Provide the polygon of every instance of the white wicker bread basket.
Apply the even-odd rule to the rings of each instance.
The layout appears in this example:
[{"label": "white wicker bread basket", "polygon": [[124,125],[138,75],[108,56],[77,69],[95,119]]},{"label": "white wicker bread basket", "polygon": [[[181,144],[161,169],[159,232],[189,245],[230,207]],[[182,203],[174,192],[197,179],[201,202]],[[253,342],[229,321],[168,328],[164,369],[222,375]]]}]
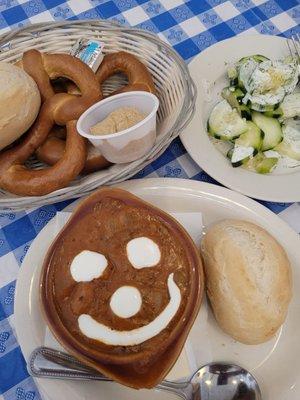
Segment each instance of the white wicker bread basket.
[{"label": "white wicker bread basket", "polygon": [[[122,27],[115,23],[99,20],[85,20],[79,21],[35,24],[4,35],[0,38],[0,61],[14,62],[21,58],[24,51],[30,48],[35,48],[41,51],[54,53],[61,52],[68,52],[75,42],[81,37],[98,39],[104,43],[106,53],[124,50],[138,56],[147,66],[153,77],[160,102],[158,117],[158,135],[154,147],[142,158],[132,163],[115,165],[107,169],[84,176],[79,176],[70,186],[40,197],[21,197],[0,190],[0,209],[10,208],[14,210],[43,205],[67,199],[83,196],[104,184],[109,185],[128,179],[159,156],[188,123],[194,111],[196,94],[196,90],[185,63],[173,49],[153,34],[138,29]],[[104,94],[108,94],[127,81],[123,76],[115,76],[106,81],[103,88]],[[28,161],[31,168],[41,168],[42,164],[33,158]]]}]

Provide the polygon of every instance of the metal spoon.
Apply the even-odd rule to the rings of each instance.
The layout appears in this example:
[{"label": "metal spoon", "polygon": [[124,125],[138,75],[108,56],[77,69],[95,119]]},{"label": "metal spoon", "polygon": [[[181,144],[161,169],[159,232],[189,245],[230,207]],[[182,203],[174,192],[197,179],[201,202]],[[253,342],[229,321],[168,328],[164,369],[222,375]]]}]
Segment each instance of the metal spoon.
[{"label": "metal spoon", "polygon": [[[167,391],[175,394],[179,397],[186,400],[262,400],[261,393],[258,384],[253,376],[246,370],[234,364],[218,363],[210,363],[200,368],[196,371],[188,382],[180,382],[162,381],[162,383],[156,386],[156,389]],[[40,347],[32,352],[29,360],[28,367],[29,372],[32,376],[59,379],[88,380],[110,381],[112,380],[102,375],[96,371],[86,366],[73,357],[60,351],[44,347]]]},{"label": "metal spoon", "polygon": [[167,382],[163,381],[157,388],[171,391],[186,400],[260,400],[262,399],[260,390],[257,382],[253,376],[247,371],[239,366],[233,364],[219,363],[210,363],[199,368],[190,379],[190,381],[185,383],[183,387],[178,387],[178,382]]}]

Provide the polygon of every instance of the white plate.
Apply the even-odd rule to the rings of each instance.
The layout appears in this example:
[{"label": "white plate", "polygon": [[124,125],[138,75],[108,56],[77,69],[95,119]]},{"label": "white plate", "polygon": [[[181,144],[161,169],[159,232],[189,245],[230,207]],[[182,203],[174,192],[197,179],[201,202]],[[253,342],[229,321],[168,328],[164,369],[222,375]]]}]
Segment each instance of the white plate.
[{"label": "white plate", "polygon": [[[299,344],[300,330],[300,275],[298,266],[300,265],[300,241],[297,234],[273,213],[254,201],[227,189],[205,183],[188,180],[172,179],[147,179],[145,180],[135,180],[121,184],[120,187],[124,188],[168,212],[202,212],[204,226],[225,218],[237,218],[250,220],[264,227],[281,242],[288,254],[294,269],[294,297],[290,306],[287,320],[276,338],[262,345],[254,346],[243,345],[234,341],[217,327],[210,310],[206,311],[206,304],[202,306],[201,312],[206,314],[206,319],[197,320],[191,332],[197,330],[199,337],[199,346],[193,350],[198,353],[199,364],[203,364],[215,360],[233,361],[252,371],[260,383],[264,400],[300,400],[300,348]],[[51,224],[55,224],[55,217],[39,234],[28,251],[19,274],[16,291],[15,306],[16,331],[21,348],[26,360],[34,348],[43,344],[46,326],[39,307],[38,285],[41,264],[46,251],[53,238],[50,234]],[[130,399],[172,399],[171,395],[156,391],[134,391],[116,384],[109,384],[98,382],[76,382],[41,379],[36,382],[50,400],[73,399],[71,400]]]},{"label": "white plate", "polygon": [[277,36],[257,35],[245,35],[232,38],[215,44],[198,55],[189,65],[191,75],[197,87],[198,93],[196,104],[196,111],[192,121],[180,136],[187,151],[198,165],[211,176],[219,182],[230,188],[249,196],[259,199],[280,202],[291,202],[300,201],[300,167],[289,169],[284,172],[274,172],[269,175],[260,175],[241,168],[233,168],[227,159],[217,150],[208,137],[206,128],[207,120],[211,110],[216,103],[221,100],[221,90],[229,84],[226,75],[226,64],[236,61],[242,57],[253,54],[261,54],[274,59],[282,57],[288,54],[286,39]]}]

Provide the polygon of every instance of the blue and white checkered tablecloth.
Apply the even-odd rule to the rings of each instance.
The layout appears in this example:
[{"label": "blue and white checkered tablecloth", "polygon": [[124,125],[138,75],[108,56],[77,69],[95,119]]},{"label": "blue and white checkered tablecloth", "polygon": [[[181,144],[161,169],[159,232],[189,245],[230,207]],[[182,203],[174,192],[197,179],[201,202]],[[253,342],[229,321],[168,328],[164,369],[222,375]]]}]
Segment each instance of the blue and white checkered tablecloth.
[{"label": "blue and white checkered tablecloth", "polygon": [[[32,23],[66,19],[77,19],[102,18],[117,21],[122,24],[139,27],[156,33],[161,39],[170,43],[187,62],[205,48],[221,40],[237,35],[257,32],[265,34],[279,35],[288,37],[297,32],[300,33],[300,0],[294,0],[125,0],[0,0],[0,33]],[[37,400],[41,398],[33,379],[29,377],[23,357],[15,335],[13,311],[15,282],[19,267],[31,243],[38,233],[57,212],[66,206],[68,202],[56,204],[25,212],[0,212],[0,400]],[[187,154],[178,138],[170,146],[161,157],[139,173],[136,177],[169,177],[188,178],[217,183],[198,167]],[[300,233],[300,205],[263,202],[266,206],[286,220],[296,231]]]}]

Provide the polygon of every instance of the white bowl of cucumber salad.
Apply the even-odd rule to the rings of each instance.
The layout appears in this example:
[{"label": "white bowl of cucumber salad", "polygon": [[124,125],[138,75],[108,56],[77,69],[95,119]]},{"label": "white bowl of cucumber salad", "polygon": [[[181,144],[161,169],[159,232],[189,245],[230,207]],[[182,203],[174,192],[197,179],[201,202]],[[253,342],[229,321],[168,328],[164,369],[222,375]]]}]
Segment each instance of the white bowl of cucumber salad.
[{"label": "white bowl of cucumber salad", "polygon": [[300,73],[299,60],[290,56],[285,38],[262,35],[243,35],[219,43],[209,48],[194,59],[190,65],[191,74],[198,88],[198,94],[195,117],[190,125],[181,136],[183,143],[190,154],[203,169],[214,178],[225,185],[252,197],[264,200],[287,202],[300,201],[300,88],[299,79]]}]

